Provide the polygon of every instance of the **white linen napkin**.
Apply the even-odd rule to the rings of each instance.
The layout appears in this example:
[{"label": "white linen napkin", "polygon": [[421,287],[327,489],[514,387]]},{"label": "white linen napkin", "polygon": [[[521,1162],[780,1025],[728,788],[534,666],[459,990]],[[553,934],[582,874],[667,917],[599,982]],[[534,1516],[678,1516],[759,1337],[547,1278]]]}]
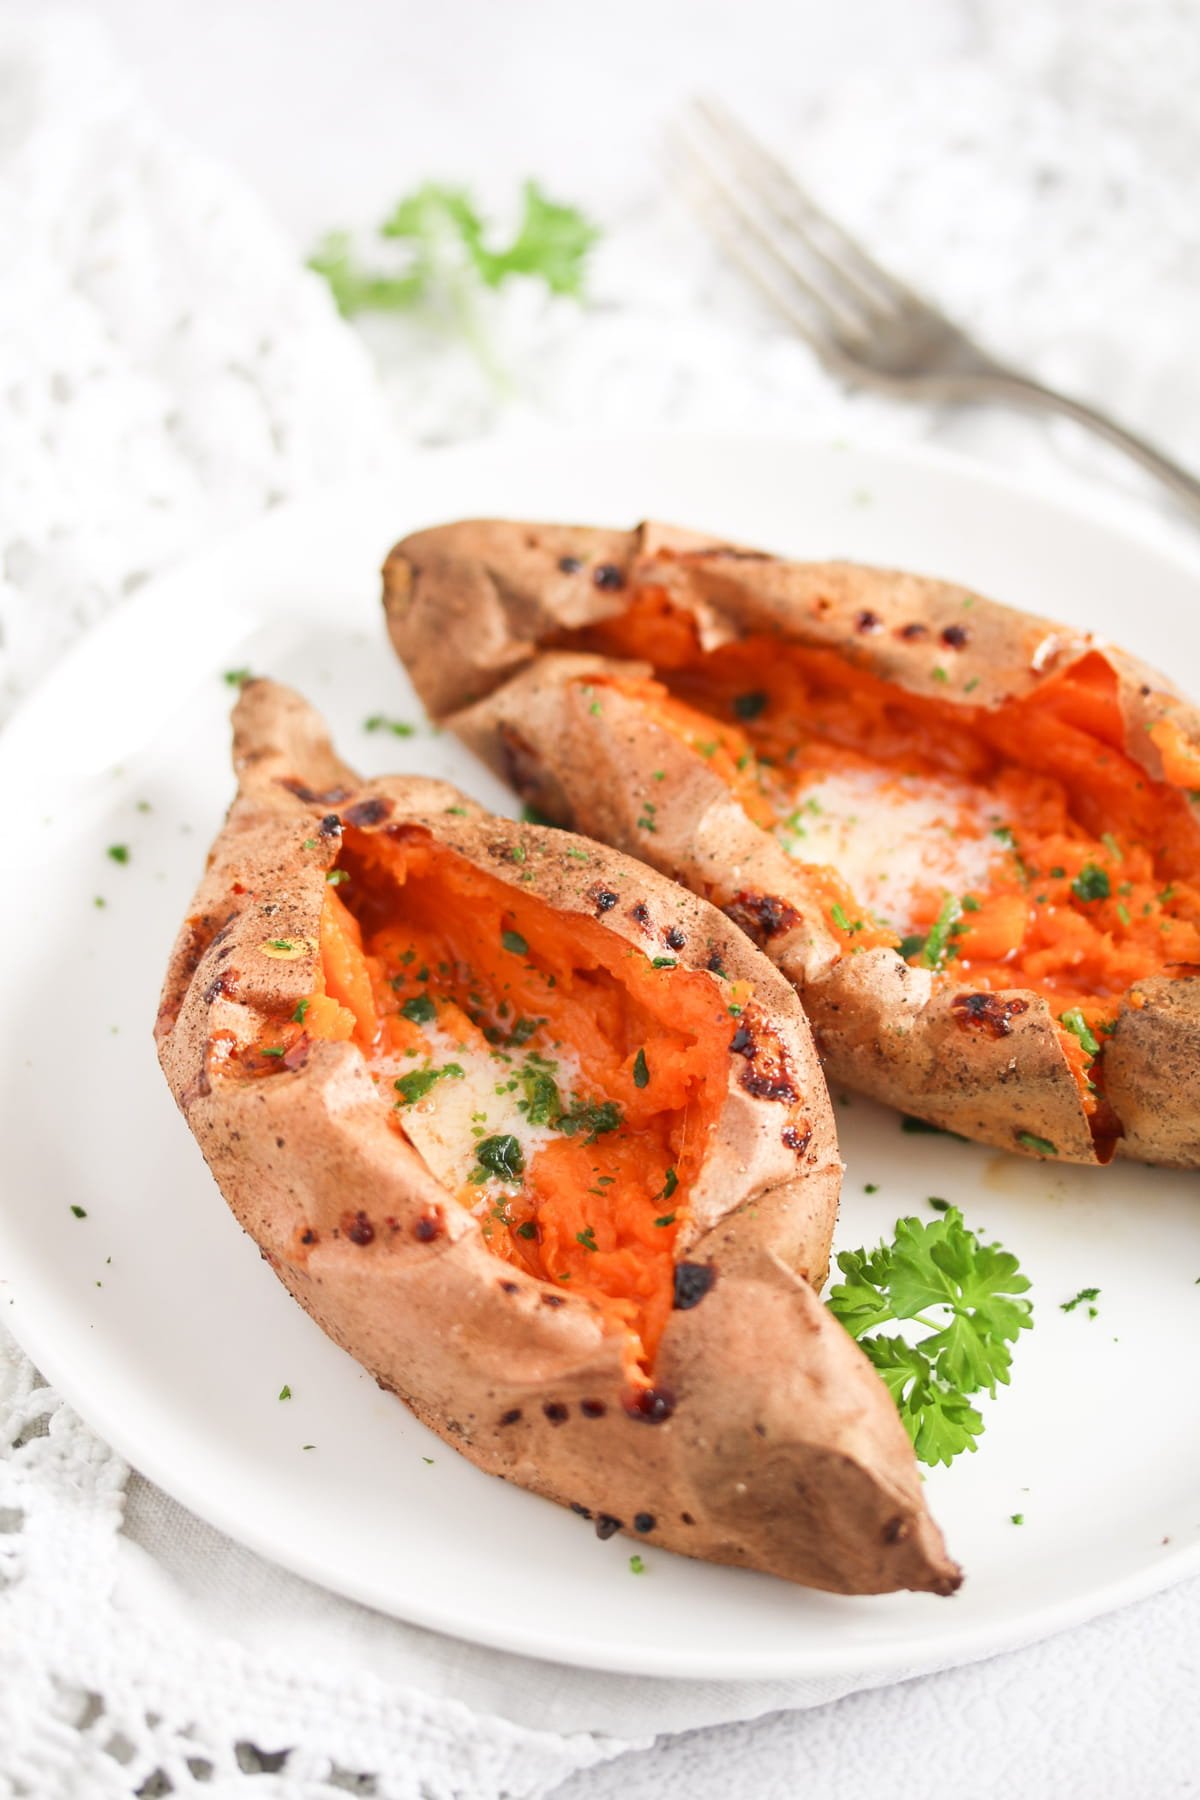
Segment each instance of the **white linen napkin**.
[{"label": "white linen napkin", "polygon": [[[844,398],[657,192],[629,196],[598,255],[594,312],[513,303],[497,324],[522,400],[501,405],[456,356],[406,358],[403,323],[374,333],[383,381],[284,237],[235,177],[186,149],[153,118],[85,15],[41,12],[0,17],[0,420],[0,700],[26,691],[75,633],[155,572],[277,500],[383,462],[398,435],[447,439],[485,428],[516,436],[532,422],[785,425],[822,418],[895,436],[950,442],[1080,493],[1101,479],[1162,536],[1194,539],[1133,473],[1071,434],[994,414],[942,415]],[[792,1794],[800,1781],[822,1794],[992,1792],[990,1768],[1028,1794],[1072,1789],[1083,1770],[1045,1719],[1048,1691],[1063,1729],[1099,1704],[1156,1743],[1155,1794],[1174,1793],[1198,1742],[1193,1688],[1200,1663],[1200,1583],[995,1663],[827,1705],[863,1680],[750,1683],[645,1681],[542,1665],[455,1642],[369,1612],[262,1562],[128,1471],[48,1387],[0,1328],[0,1791],[52,1800],[135,1792],[331,1796],[339,1791],[476,1800],[585,1800],[634,1795]],[[1200,383],[1178,297],[1200,258],[1200,223],[1185,199],[1200,156],[1198,114],[1152,103],[1177,88],[1187,51],[1187,6],[1069,3],[1052,20],[1024,12],[989,69],[972,62],[938,71],[936,120],[917,97],[875,77],[843,90],[793,129],[814,181],[884,255],[979,323],[999,347],[1108,400],[1200,463]],[[1128,1796],[1130,1761],[1086,1770],[1093,1794]],[[851,153],[864,136],[914,149],[881,165]],[[651,1740],[687,1730],[698,1734],[665,1756]],[[1003,16],[998,0],[973,9],[984,33]]]}]

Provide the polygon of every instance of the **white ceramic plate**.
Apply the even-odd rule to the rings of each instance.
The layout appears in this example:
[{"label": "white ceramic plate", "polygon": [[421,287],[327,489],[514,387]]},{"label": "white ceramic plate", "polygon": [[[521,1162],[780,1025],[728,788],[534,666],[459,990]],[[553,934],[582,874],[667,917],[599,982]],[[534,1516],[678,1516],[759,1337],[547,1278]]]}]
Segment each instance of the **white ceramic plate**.
[{"label": "white ceramic plate", "polygon": [[[631,1573],[627,1540],[598,1541],[582,1519],[476,1472],[386,1396],[290,1300],[228,1213],[156,1069],[150,1031],[167,952],[231,793],[225,671],[247,666],[294,683],[328,714],[345,754],[371,773],[390,767],[446,774],[501,811],[512,801],[448,736],[365,734],[368,715],[421,716],[382,630],[376,569],[390,542],[413,527],[473,513],[628,523],[650,513],[810,557],[846,554],[959,579],[1010,601],[1115,635],[1200,692],[1200,580],[1195,572],[1093,522],[945,460],[796,442],[690,437],[475,449],[416,458],[383,482],[291,509],[143,593],[78,646],[0,740],[9,876],[0,889],[6,1001],[0,1032],[0,1124],[6,1164],[0,1212],[0,1297],[5,1319],[76,1408],[148,1476],[230,1534],[313,1579],[410,1620],[496,1646],[594,1667],[670,1676],[753,1677],[896,1670],[972,1658],[1072,1622],[1200,1570],[1200,1412],[1194,1401],[1200,1314],[1200,1181],[1123,1164],[1104,1171],[1062,1170],[938,1138],[902,1135],[895,1117],[858,1100],[839,1109],[848,1170],[838,1246],[861,1245],[940,1194],[1018,1254],[1034,1282],[1037,1327],[1017,1347],[1014,1386],[990,1406],[981,1451],[929,1476],[929,1500],[969,1578],[958,1597],[833,1598],[644,1548],[646,1574]],[[1081,1287],[1099,1287],[1097,1316],[1059,1309]]]}]

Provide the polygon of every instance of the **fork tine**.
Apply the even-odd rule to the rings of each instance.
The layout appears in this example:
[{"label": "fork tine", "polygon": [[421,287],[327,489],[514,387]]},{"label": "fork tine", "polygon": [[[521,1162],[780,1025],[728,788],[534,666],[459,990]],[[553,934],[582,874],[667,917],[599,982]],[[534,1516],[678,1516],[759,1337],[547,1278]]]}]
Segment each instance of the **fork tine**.
[{"label": "fork tine", "polygon": [[[841,281],[818,280],[781,239],[774,220],[766,221],[731,177],[722,159],[713,156],[709,147],[682,133],[679,137],[693,172],[706,187],[710,220],[722,222],[721,236],[733,253],[795,323],[797,309],[795,292],[788,294],[785,281],[803,296],[810,313],[817,315],[822,350],[832,342],[844,345],[864,341],[871,319]],[[752,240],[757,249],[751,257],[746,239]],[[774,265],[771,274],[766,273],[766,264]],[[813,340],[813,326],[806,334]]]},{"label": "fork tine", "polygon": [[806,341],[822,361],[846,375],[854,373],[839,344],[840,333],[823,294],[796,273],[787,262],[781,260],[769,237],[761,231],[748,232],[745,214],[728,200],[722,189],[710,178],[707,168],[692,158],[689,171],[694,179],[686,196],[715,236],[748,277]]},{"label": "fork tine", "polygon": [[817,254],[836,276],[849,283],[867,304],[877,308],[881,304],[895,311],[928,303],[872,258],[858,241],[813,199],[776,155],[766,149],[722,103],[708,95],[693,98],[689,109],[734,162],[764,207],[773,205],[778,220],[791,226],[812,253]]}]

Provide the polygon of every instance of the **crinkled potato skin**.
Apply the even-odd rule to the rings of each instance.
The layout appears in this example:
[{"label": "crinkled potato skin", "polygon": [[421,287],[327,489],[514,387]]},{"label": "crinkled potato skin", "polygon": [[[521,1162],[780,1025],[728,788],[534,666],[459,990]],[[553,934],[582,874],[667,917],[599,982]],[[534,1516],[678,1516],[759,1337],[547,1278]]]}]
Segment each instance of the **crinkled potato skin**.
[{"label": "crinkled potato skin", "polygon": [[[1088,652],[1101,652],[1116,675],[1128,754],[1159,781],[1163,764],[1147,727],[1167,715],[1200,744],[1200,714],[1161,676],[1119,649],[951,584],[851,563],[796,563],[656,523],[626,532],[484,520],[433,527],[397,543],[384,565],[384,602],[391,639],[430,711],[546,816],[646,861],[731,912],[800,992],[829,1078],[962,1135],[1019,1154],[1043,1154],[1030,1141],[1053,1144],[1058,1160],[1095,1165],[1114,1155],[1180,1168],[1200,1167],[1200,971],[1137,983],[1139,1006],[1126,997],[1105,1054],[1106,1096],[1122,1132],[1094,1132],[1044,998],[1021,988],[998,995],[1025,1005],[1002,1035],[967,1029],[952,1005],[957,988],[881,949],[845,958],[800,870],[778,842],[750,821],[720,779],[634,703],[609,688],[599,713],[581,695],[579,677],[587,672],[652,673],[651,667],[548,648],[559,635],[620,615],[638,585],[654,585],[695,618],[704,649],[759,631],[830,649],[910,693],[940,700],[989,707],[1023,696]],[[941,685],[933,670],[953,656],[955,688]],[[969,641],[958,645],[964,598],[971,600]],[[644,828],[646,800],[655,803],[653,832]]]},{"label": "crinkled potato skin", "polygon": [[[949,1594],[961,1581],[925,1505],[910,1444],[883,1383],[815,1294],[826,1273],[841,1171],[828,1099],[803,1014],[789,985],[717,910],[612,850],[589,844],[586,866],[565,834],[488,816],[444,783],[412,777],[363,782],[333,755],[320,718],[289,689],[260,680],[246,684],[234,714],[238,792],[170,961],[156,1029],[160,1060],[171,1089],[233,1211],[279,1277],[321,1327],[444,1439],[480,1467],[594,1517],[601,1536],[621,1528],[647,1543],[830,1590],[868,1594],[907,1587]],[[747,979],[786,1050],[811,1134],[798,1150],[780,1137],[780,1105],[747,1093],[732,1055],[727,1097],[696,1192],[689,1261],[711,1264],[717,1276],[701,1303],[671,1313],[651,1377],[674,1406],[655,1424],[629,1413],[619,1345],[588,1301],[561,1292],[490,1253],[478,1225],[389,1124],[390,1110],[354,1044],[312,1040],[303,1055],[265,1076],[240,1075],[225,1052],[254,1043],[313,990],[323,895],[347,818],[365,830],[419,829],[510,884],[568,913],[594,915],[597,882],[621,895],[604,922],[634,947],[654,954],[668,926],[687,935],[679,964],[700,969],[715,951],[731,977]],[[283,940],[300,952],[282,957],[263,948]]]}]

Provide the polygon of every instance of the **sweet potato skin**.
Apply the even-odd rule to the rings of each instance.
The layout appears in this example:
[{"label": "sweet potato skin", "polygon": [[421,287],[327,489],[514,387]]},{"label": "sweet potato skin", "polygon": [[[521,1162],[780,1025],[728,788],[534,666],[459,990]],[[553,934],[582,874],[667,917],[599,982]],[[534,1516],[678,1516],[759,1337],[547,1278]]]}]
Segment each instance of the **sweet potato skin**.
[{"label": "sweet potato skin", "polygon": [[[1142,983],[1139,1003],[1125,1002],[1104,1055],[1109,1107],[1090,1120],[1044,998],[1019,988],[998,996],[1024,1005],[998,1035],[972,1029],[949,988],[883,950],[844,960],[803,873],[781,847],[747,818],[722,781],[670,733],[610,687],[599,714],[580,696],[580,675],[651,673],[647,666],[554,649],[560,633],[619,615],[638,586],[658,587],[695,619],[704,649],[763,631],[832,650],[909,693],[986,709],[1023,696],[1089,653],[1101,653],[1116,676],[1126,752],[1158,781],[1164,766],[1149,727],[1167,717],[1200,746],[1200,715],[1169,682],[1120,649],[944,582],[846,563],[796,563],[650,522],[625,535],[624,561],[614,533],[489,521],[433,528],[401,541],[384,564],[384,602],[391,640],[432,712],[547,816],[637,856],[731,912],[796,986],[811,1020],[824,1065],[831,1078],[968,1137],[1023,1155],[1049,1143],[1060,1160],[1092,1165],[1118,1154],[1174,1167],[1200,1167],[1200,973]],[[439,622],[468,587],[488,645],[487,659],[473,656],[467,633],[456,644],[456,661],[429,680]],[[795,922],[767,936],[754,921],[774,914]],[[505,626],[519,589],[519,626]],[[654,803],[653,831],[645,828],[647,798]]]},{"label": "sweet potato skin", "polygon": [[[258,680],[245,686],[234,716],[239,790],[170,961],[155,1035],[166,1079],[232,1209],[278,1276],[321,1327],[443,1438],[481,1467],[660,1546],[834,1591],[872,1593],[908,1587],[949,1594],[961,1580],[926,1509],[909,1442],[890,1398],[862,1353],[816,1298],[827,1269],[841,1170],[826,1093],[803,1014],[788,984],[718,911],[612,850],[589,844],[586,866],[565,834],[490,817],[443,783],[413,778],[363,782],[334,756],[317,715],[289,690]],[[784,1142],[781,1105],[746,1091],[741,1059],[732,1055],[726,1099],[696,1189],[687,1260],[713,1265],[717,1276],[700,1304],[671,1313],[652,1372],[656,1393],[670,1397],[655,1424],[630,1412],[620,1343],[585,1297],[567,1295],[491,1254],[478,1226],[389,1123],[389,1111],[354,1044],[314,1040],[277,1072],[249,1078],[229,1058],[312,991],[326,873],[337,857],[345,818],[367,830],[416,829],[564,913],[594,915],[597,883],[622,897],[604,916],[607,928],[648,954],[668,928],[687,938],[678,963],[702,970],[715,955],[732,978],[752,981],[756,1005],[784,1045],[806,1126]]]}]

